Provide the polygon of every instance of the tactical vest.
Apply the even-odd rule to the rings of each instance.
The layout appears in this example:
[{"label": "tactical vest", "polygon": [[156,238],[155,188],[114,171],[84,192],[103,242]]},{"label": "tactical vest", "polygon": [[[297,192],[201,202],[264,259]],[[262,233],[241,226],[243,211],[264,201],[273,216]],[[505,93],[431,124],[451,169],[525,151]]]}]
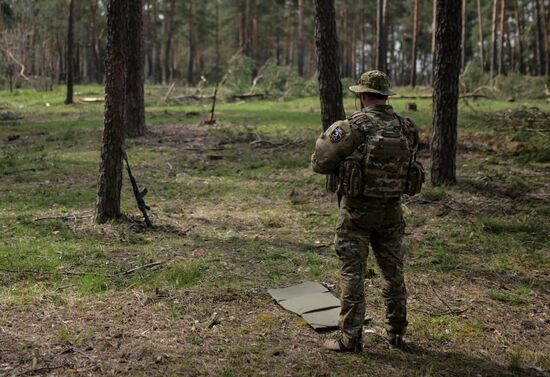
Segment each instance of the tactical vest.
[{"label": "tactical vest", "polygon": [[363,142],[358,148],[354,158],[360,157],[358,161],[361,165],[361,178],[363,182],[362,194],[367,197],[386,198],[398,197],[407,192],[409,171],[413,158],[402,120],[397,115],[391,121],[384,121],[362,112],[357,112],[349,119],[351,127],[358,130],[363,136]]}]

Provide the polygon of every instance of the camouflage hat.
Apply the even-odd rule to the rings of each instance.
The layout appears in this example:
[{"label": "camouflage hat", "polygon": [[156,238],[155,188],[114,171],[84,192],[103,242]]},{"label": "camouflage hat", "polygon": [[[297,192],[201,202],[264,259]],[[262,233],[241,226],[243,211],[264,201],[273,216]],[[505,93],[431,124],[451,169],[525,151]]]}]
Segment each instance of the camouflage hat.
[{"label": "camouflage hat", "polygon": [[361,93],[365,92],[370,93],[375,93],[388,96],[396,94],[390,90],[391,86],[391,82],[388,76],[383,72],[376,70],[372,70],[362,74],[356,85],[349,87],[350,90],[356,93]]}]

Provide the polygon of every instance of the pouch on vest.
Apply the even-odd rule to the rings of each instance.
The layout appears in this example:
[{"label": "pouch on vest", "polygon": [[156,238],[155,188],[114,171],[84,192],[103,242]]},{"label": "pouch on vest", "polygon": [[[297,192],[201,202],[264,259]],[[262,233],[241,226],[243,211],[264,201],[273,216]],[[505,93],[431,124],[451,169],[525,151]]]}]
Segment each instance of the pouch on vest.
[{"label": "pouch on vest", "polygon": [[405,194],[412,196],[420,193],[423,184],[425,180],[425,174],[424,169],[421,163],[413,160],[409,168],[406,189]]}]

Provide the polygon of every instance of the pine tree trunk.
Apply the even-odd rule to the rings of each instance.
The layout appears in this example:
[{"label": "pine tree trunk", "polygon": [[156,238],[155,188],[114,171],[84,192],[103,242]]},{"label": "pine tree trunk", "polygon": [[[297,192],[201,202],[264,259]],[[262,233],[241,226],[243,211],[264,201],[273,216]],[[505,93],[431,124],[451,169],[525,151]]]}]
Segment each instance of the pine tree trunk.
[{"label": "pine tree trunk", "polygon": [[74,70],[75,66],[74,51],[74,34],[75,12],[75,4],[76,0],[70,0],[69,5],[68,29],[67,46],[67,88],[66,95],[65,104],[73,104],[74,84]]},{"label": "pine tree trunk", "polygon": [[328,129],[334,122],[345,118],[344,108],[342,98],[342,86],[340,79],[338,49],[338,38],[336,28],[336,24],[334,4],[334,0],[315,0],[315,42],[317,54],[317,59],[319,75],[318,76],[320,91],[320,98],[323,130]]},{"label": "pine tree trunk", "polygon": [[519,9],[523,9],[518,2],[520,0],[514,0],[514,13],[516,33],[518,51],[517,49],[517,59],[516,57],[518,71],[522,74],[525,74],[524,54],[523,47],[523,24],[522,19],[520,15]]},{"label": "pine tree trunk", "polygon": [[387,47],[386,19],[387,0],[377,0],[377,54],[376,52],[377,60],[376,69],[383,71],[386,71]]},{"label": "pine tree trunk", "polygon": [[414,88],[416,85],[416,72],[417,54],[418,36],[418,32],[420,9],[420,3],[419,5],[420,0],[414,0],[413,17],[413,34],[412,49],[411,70],[411,74],[410,85]]},{"label": "pine tree trunk", "polygon": [[126,50],[127,66],[125,109],[125,126],[126,134],[131,137],[136,137],[145,135],[147,131],[145,123],[144,104],[144,76],[143,17],[143,7],[142,0],[128,0],[128,22]]},{"label": "pine tree trunk", "polygon": [[492,26],[491,52],[490,76],[492,80],[495,77],[497,72],[497,57],[498,59],[497,50],[497,40],[498,28],[497,30],[498,8],[499,0],[493,0]]},{"label": "pine tree trunk", "polygon": [[504,52],[505,31],[506,5],[506,0],[501,0],[500,19],[500,30],[498,46],[498,75],[502,75],[505,74],[504,61],[505,50]]},{"label": "pine tree trunk", "polygon": [[366,37],[366,23],[365,10],[363,9],[361,13],[361,21],[360,19],[361,25],[361,50],[360,48],[361,54],[361,75],[366,69],[366,42],[367,44]]},{"label": "pine tree trunk", "polygon": [[464,71],[466,67],[466,63],[467,51],[466,47],[467,39],[467,0],[462,0],[462,16],[461,39],[461,70]]},{"label": "pine tree trunk", "polygon": [[172,42],[174,31],[174,22],[175,4],[175,0],[170,0],[170,6],[167,16],[167,34],[165,47],[164,54],[164,74],[166,83],[172,81],[173,77],[173,73],[171,67],[171,50]]},{"label": "pine tree trunk", "polygon": [[[315,15],[314,19],[315,29],[315,43],[317,54],[318,72],[319,88],[323,131],[327,130],[334,122],[345,118],[345,114],[342,97],[342,85],[340,79],[338,50],[339,51],[335,12],[334,4],[334,0],[314,0],[315,8]],[[327,178],[327,190],[334,192],[336,188],[336,175],[329,175]]]},{"label": "pine tree trunk", "polygon": [[481,9],[481,0],[477,0],[478,23],[479,25],[479,37],[480,55],[480,59],[481,71],[484,72],[485,70],[485,66],[484,45],[483,25],[483,21]]},{"label": "pine tree trunk", "polygon": [[305,51],[304,28],[304,0],[298,0],[298,47],[297,45],[298,53],[297,61],[298,67],[298,73],[301,77],[304,75],[304,61]]},{"label": "pine tree trunk", "polygon": [[545,70],[544,74],[548,76],[550,73],[550,49],[548,31],[548,14],[546,10],[545,0],[542,0],[541,3],[542,22],[544,51]]},{"label": "pine tree trunk", "polygon": [[460,41],[461,35],[461,0],[437,0],[437,7],[436,43],[433,92],[433,132],[431,146],[431,156],[432,160],[431,173],[431,180],[433,185],[439,185],[445,183],[451,184],[456,182],[456,159],[457,125],[460,67],[456,62],[460,61],[460,49],[456,48]]},{"label": "pine tree trunk", "polygon": [[187,73],[187,80],[189,85],[194,85],[194,77],[195,73],[194,73],[196,53],[195,38],[194,34],[193,15],[193,0],[189,0],[188,5],[189,12],[188,17],[189,17],[188,22],[188,31],[189,53]]},{"label": "pine tree trunk", "polygon": [[126,35],[127,27],[127,0],[109,0],[107,4],[107,28],[108,34],[106,66],[104,132],[103,137],[96,214],[95,220],[99,223],[104,223],[109,220],[116,219],[120,216],[120,197],[122,182],[122,147],[124,143],[124,116],[126,63],[125,56],[127,39]]},{"label": "pine tree trunk", "polygon": [[153,50],[152,57],[153,71],[153,77],[154,83],[158,84],[162,84],[162,78],[161,55],[161,46],[159,41],[158,32],[158,21],[159,17],[158,10],[158,5],[157,0],[153,0],[152,11],[153,11],[152,30],[152,44]]}]

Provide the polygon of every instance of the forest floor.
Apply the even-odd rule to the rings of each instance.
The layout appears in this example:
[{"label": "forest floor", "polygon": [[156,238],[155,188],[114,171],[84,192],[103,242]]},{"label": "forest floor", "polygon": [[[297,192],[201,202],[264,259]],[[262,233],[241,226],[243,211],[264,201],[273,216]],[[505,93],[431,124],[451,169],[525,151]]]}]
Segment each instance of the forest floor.
[{"label": "forest floor", "polygon": [[[102,127],[102,104],[63,105],[63,88],[46,93],[21,90],[14,93],[0,92],[0,375],[257,376],[468,376],[548,376],[550,369],[550,151],[549,146],[550,104],[540,101],[509,103],[489,100],[461,101],[459,125],[458,186],[435,188],[427,184],[420,196],[404,199],[407,227],[406,277],[409,294],[409,349],[389,352],[384,339],[380,274],[367,281],[368,313],[375,319],[366,329],[363,354],[334,354],[323,351],[319,345],[334,333],[316,333],[295,315],[274,304],[266,290],[310,280],[319,281],[338,291],[338,260],[332,246],[337,213],[336,198],[324,191],[324,177],[313,174],[308,165],[314,142],[321,130],[318,98],[220,104],[216,126],[203,125],[210,105],[162,104],[163,89],[148,86],[146,114],[151,133],[146,137],[127,140],[128,155],[139,184],[146,185],[154,230],[144,229],[126,175],[123,188],[124,221],[103,225],[93,224]],[[431,118],[431,100],[418,99],[419,112],[404,112],[406,100],[391,100],[397,112],[416,119],[422,135],[421,159],[427,168]],[[78,86],[77,96],[101,96],[101,86]],[[353,99],[346,99],[346,109],[353,111]]]}]

